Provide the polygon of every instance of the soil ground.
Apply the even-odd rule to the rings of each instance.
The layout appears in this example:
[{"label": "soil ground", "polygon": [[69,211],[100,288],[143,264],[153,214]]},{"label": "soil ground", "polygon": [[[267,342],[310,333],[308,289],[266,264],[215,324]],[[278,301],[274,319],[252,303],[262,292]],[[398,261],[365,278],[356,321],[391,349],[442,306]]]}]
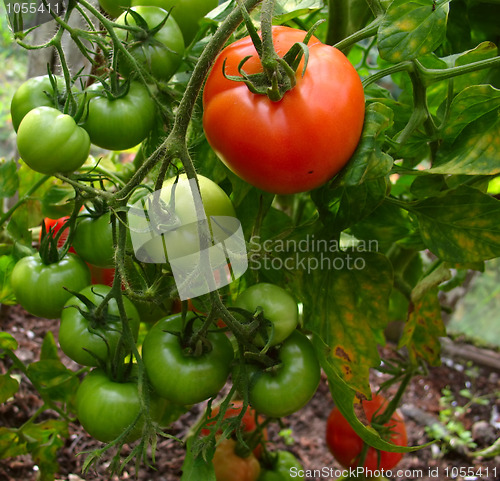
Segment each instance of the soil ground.
[{"label": "soil ground", "polygon": [[[442,389],[449,386],[454,394],[457,407],[467,404],[467,399],[459,394],[462,389],[487,397],[488,401],[485,405],[472,405],[461,419],[466,429],[472,432],[478,449],[489,446],[498,438],[500,423],[500,401],[494,394],[500,390],[500,372],[479,366],[474,367],[475,376],[470,375],[470,366],[465,367],[465,362],[453,361],[444,358],[442,366],[429,369],[428,375],[415,377],[405,394],[401,407],[407,423],[409,445],[420,445],[429,441],[424,426],[439,416],[439,401]],[[336,480],[335,471],[341,468],[328,451],[324,436],[327,417],[333,405],[326,379],[324,377],[316,394],[310,403],[300,411],[284,419],[285,427],[290,429],[294,440],[292,445],[286,446],[278,433],[278,428],[270,429],[269,438],[275,443],[277,448],[286,448],[295,454],[308,472],[307,480]],[[103,457],[98,468],[83,476],[80,471],[85,457],[75,455],[100,446],[77,423],[70,424],[70,435],[60,453],[59,459],[60,469],[56,480],[75,481],[82,479],[94,481],[109,481],[132,479],[143,481],[175,481],[180,479],[184,452],[182,446],[178,442],[168,439],[160,440],[157,448],[155,469],[142,467],[136,475],[134,469],[127,470],[118,478],[110,478],[106,470],[110,458]],[[394,480],[471,480],[492,481],[500,478],[500,456],[488,459],[473,457],[464,452],[451,451],[442,456],[437,444],[406,455],[388,478]],[[47,332],[52,331],[57,337],[58,321],[40,319],[29,315],[17,306],[8,309],[0,319],[0,330],[12,333],[19,343],[17,354],[24,362],[37,361],[42,340]],[[40,401],[28,382],[22,382],[20,390],[12,400],[0,406],[0,426],[20,426],[40,406]],[[37,469],[28,455],[0,460],[0,481],[37,481]],[[203,408],[198,406],[174,423],[169,432],[181,439]],[[371,382],[374,388],[382,383],[384,376],[373,371]],[[387,358],[394,354],[390,345],[383,348],[382,357]],[[0,371],[5,373],[5,368],[0,360]],[[460,468],[466,468],[465,476],[460,472]]]}]

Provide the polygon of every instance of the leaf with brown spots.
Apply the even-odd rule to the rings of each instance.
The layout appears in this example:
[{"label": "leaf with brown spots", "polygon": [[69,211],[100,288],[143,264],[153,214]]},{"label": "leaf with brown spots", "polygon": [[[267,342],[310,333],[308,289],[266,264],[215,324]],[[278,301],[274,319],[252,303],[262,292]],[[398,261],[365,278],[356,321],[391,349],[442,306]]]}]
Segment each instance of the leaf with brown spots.
[{"label": "leaf with brown spots", "polygon": [[498,160],[500,156],[500,90],[496,89],[489,85],[477,85],[465,89],[454,98],[450,110],[450,121],[443,132],[443,143],[438,152],[435,164],[430,171],[434,173],[474,175],[492,175],[500,172],[500,164]]},{"label": "leaf with brown spots", "polygon": [[395,63],[416,58],[434,51],[445,39],[447,21],[449,9],[448,1],[420,0],[394,0],[390,5],[379,28],[379,40],[378,45],[380,56],[385,60]]},{"label": "leaf with brown spots", "polygon": [[[392,266],[386,257],[376,252],[358,252],[354,250],[342,252],[329,253],[329,264],[331,268],[326,268],[327,262],[317,264],[324,268],[302,272],[300,288],[304,301],[305,327],[320,335],[328,347],[325,356],[337,373],[350,387],[366,396],[370,396],[369,369],[379,364],[380,360],[377,348],[377,331],[386,327],[388,302],[393,283]],[[323,259],[328,253],[323,253]]]},{"label": "leaf with brown spots", "polygon": [[441,265],[424,277],[413,289],[411,295],[411,300],[408,311],[408,318],[399,344],[399,348],[406,346],[414,363],[419,358],[426,360],[431,365],[440,365],[440,346],[439,337],[445,336],[446,332],[441,315],[441,308],[438,297],[438,286],[452,277],[448,268],[441,264]]},{"label": "leaf with brown spots", "polygon": [[454,263],[466,263],[482,261],[500,256],[500,201],[474,188],[460,185],[457,189],[446,191],[439,195],[418,202],[411,207],[411,212],[416,214],[419,222],[422,239],[427,248],[442,260]]}]

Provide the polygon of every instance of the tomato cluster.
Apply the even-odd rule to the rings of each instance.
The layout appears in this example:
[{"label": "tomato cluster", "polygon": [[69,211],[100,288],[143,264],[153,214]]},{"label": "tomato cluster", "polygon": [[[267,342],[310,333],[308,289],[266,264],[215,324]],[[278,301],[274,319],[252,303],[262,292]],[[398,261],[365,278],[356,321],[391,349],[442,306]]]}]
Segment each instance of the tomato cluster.
[{"label": "tomato cluster", "polygon": [[[236,187],[198,174],[196,183],[179,169],[181,161],[187,173],[189,154],[180,145],[165,162],[156,162],[169,138],[166,131],[175,127],[175,83],[190,71],[200,31],[202,17],[219,4],[216,0],[99,0],[102,10],[93,12],[107,31],[94,46],[110,59],[95,67],[86,81],[51,74],[28,80],[18,89],[10,105],[20,158],[32,170],[75,187],[72,215],[44,220],[39,251],[18,261],[10,279],[17,302],[33,315],[60,319],[58,339],[62,352],[86,371],[76,395],[75,409],[79,421],[89,434],[106,444],[147,439],[193,405],[214,400],[229,382],[236,397],[222,413],[226,401],[209,411],[199,433],[215,442],[213,464],[217,480],[277,481],[290,478],[290,469],[301,467],[292,453],[268,451],[266,424],[302,409],[315,395],[322,372],[309,332],[300,326],[297,299],[277,284],[257,282],[250,276],[242,280],[242,293],[231,287],[221,295],[229,309],[218,307],[173,311],[173,297],[184,298],[179,285],[174,286],[174,262],[196,278],[195,261],[214,245],[219,218],[235,218],[237,210],[227,192]],[[221,52],[205,82],[202,104],[204,133],[200,141],[247,183],[272,193],[287,194],[311,190],[329,181],[349,160],[359,139],[364,115],[363,91],[357,73],[342,53],[310,36],[307,71],[302,60],[295,66],[297,83],[279,102],[258,94],[228,77],[241,73],[241,60],[250,76],[263,70],[250,37],[238,40]],[[107,160],[91,158],[91,148],[122,152],[140,145],[130,179],[105,169]],[[278,26],[272,31],[276,52],[282,58],[293,45],[302,43],[307,32]],[[243,426],[223,429],[238,416]],[[192,200],[197,187],[202,206]]]}]

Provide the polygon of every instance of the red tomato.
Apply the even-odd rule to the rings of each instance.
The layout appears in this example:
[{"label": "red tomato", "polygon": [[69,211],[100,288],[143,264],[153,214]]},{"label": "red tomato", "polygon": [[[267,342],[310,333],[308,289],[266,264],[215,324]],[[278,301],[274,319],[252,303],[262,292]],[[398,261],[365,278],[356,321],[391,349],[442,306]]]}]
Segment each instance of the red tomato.
[{"label": "red tomato", "polygon": [[103,268],[99,267],[89,264],[88,264],[91,274],[91,280],[92,284],[99,284],[106,285],[111,287],[113,283],[115,274],[115,268]]},{"label": "red tomato", "polygon": [[[336,406],[331,412],[327,420],[326,439],[327,445],[337,461],[346,468],[357,468],[359,461],[359,456],[362,451],[364,443],[337,408]],[[365,469],[373,471],[381,469],[389,470],[396,466],[403,456],[403,453],[380,451],[370,447],[367,452],[364,464]],[[407,437],[405,425],[401,414],[396,410],[390,421],[384,425],[390,431],[385,438],[390,442],[399,446],[407,446]],[[377,395],[370,401],[362,401],[363,408],[367,419],[371,422],[373,416],[382,414],[388,402],[383,396]]]},{"label": "red tomato", "polygon": [[[252,56],[242,67],[247,74],[262,72],[262,66],[250,37],[246,37],[223,49],[207,79],[203,96],[204,111],[203,122],[207,139],[214,150],[221,159],[233,172],[252,185],[268,192],[279,194],[290,194],[311,190],[324,184],[336,174],[350,159],[359,141],[364,119],[364,94],[361,81],[355,69],[340,51],[322,43],[313,36],[309,43],[309,59],[306,72],[302,77],[303,59],[299,66],[296,86],[285,94],[282,100],[273,103],[267,96],[252,93],[244,83],[230,80],[223,76],[223,63],[227,75],[238,75],[238,65],[247,56]],[[286,27],[273,27],[273,40],[278,55],[283,56],[294,43],[303,41],[306,32]]]},{"label": "red tomato", "polygon": [[[69,218],[68,216],[60,218],[58,219],[43,218],[43,223],[45,224],[45,228],[47,232],[52,228],[54,237],[64,225]],[[58,240],[57,247],[59,248],[63,246],[68,236],[69,232],[69,228],[65,228],[62,233]],[[75,253],[74,247],[70,247],[69,252]],[[39,242],[41,242],[42,238],[42,231],[40,231]]]}]

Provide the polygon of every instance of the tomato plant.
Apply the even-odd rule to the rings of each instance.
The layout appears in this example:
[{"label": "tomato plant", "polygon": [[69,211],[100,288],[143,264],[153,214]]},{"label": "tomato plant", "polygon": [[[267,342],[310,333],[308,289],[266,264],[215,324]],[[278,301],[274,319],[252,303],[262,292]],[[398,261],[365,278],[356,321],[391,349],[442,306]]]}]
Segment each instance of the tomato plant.
[{"label": "tomato plant", "polygon": [[[297,77],[297,85],[276,103],[263,95],[255,95],[243,83],[230,80],[226,75],[237,75],[240,62],[250,56],[244,64],[245,74],[255,74],[263,70],[250,36],[232,44],[222,51],[212,69],[206,83],[203,95],[204,107],[203,124],[208,141],[222,161],[241,178],[259,188],[272,193],[289,194],[311,190],[324,184],[340,171],[351,157],[359,141],[364,117],[364,94],[359,75],[347,59],[340,51],[313,38],[309,43],[309,56],[306,73]],[[285,27],[273,27],[273,40],[278,54],[283,54],[295,43],[303,40],[306,33]]]},{"label": "tomato plant", "polygon": [[[374,0],[200,2],[196,0],[100,0],[107,15],[93,1],[70,1],[62,16],[47,24],[48,36],[41,39],[26,17],[10,15],[13,48],[32,50],[28,72],[39,77],[24,84],[11,100],[12,132],[0,135],[0,142],[15,136],[20,156],[8,145],[0,162],[0,301],[2,307],[18,303],[37,316],[62,317],[60,342],[48,330],[36,361],[16,354],[24,331],[1,332],[0,398],[11,409],[19,399],[19,376],[40,399],[30,418],[1,427],[2,458],[31,455],[42,479],[58,477],[58,447],[72,445],[75,393],[85,368],[68,368],[59,357],[59,348],[90,356],[77,362],[99,364],[112,384],[131,385],[129,414],[139,418],[137,430],[87,455],[84,472],[105,458],[113,478],[135,457],[137,467],[156,455],[158,429],[188,410],[205,414],[208,405],[221,406],[214,420],[200,414],[197,424],[187,427],[194,414],[188,414],[182,479],[213,479],[212,459],[230,458],[241,464],[255,456],[253,440],[262,434],[259,453],[264,479],[280,477],[277,435],[293,443],[283,426],[295,419],[279,420],[306,406],[324,374],[333,401],[362,444],[360,457],[350,453],[344,463],[382,462],[417,448],[398,444],[386,427],[414,376],[439,365],[449,292],[485,270],[485,263],[500,256],[499,122],[500,90],[497,19],[500,9],[494,2]],[[81,258],[56,250],[52,242],[37,243],[39,225],[46,216],[69,216],[70,246]],[[385,413],[366,426],[355,402],[388,384],[394,394]],[[123,434],[132,421],[111,411],[110,398],[92,393],[107,419],[118,419],[112,435],[91,428],[82,409],[80,416],[99,440]],[[260,416],[256,431],[236,424],[230,403],[237,396]],[[71,306],[61,311],[71,294],[62,288],[87,292],[81,312]],[[154,390],[167,398],[171,408],[157,420],[153,412]],[[93,282],[111,284],[90,303],[89,274],[83,260],[91,266]],[[173,299],[191,299],[181,304],[177,317],[171,318]],[[140,309],[141,331],[135,340],[138,319],[129,302]],[[68,326],[71,317],[78,318],[78,336]],[[389,360],[380,344],[396,346]],[[130,450],[122,444],[138,435],[140,439]],[[10,53],[5,67],[10,85]],[[127,366],[134,364],[135,374],[127,376]],[[220,260],[209,276],[203,271]],[[185,293],[192,284],[203,289]],[[217,443],[228,455],[216,454]]]},{"label": "tomato plant", "polygon": [[[163,319],[153,326],[146,337],[143,344],[143,359],[147,373],[155,390],[162,396],[177,404],[186,405],[198,403],[217,394],[227,380],[230,370],[230,364],[233,357],[233,347],[223,332],[215,332],[207,334],[207,339],[210,344],[208,352],[197,353],[184,346],[179,335],[182,325],[182,315],[176,314]],[[194,313],[188,313],[186,320],[194,320]]]},{"label": "tomato plant", "polygon": [[[122,322],[119,315],[119,309],[115,299],[111,299],[102,314],[96,314],[96,309],[104,299],[111,289],[108,285],[96,285],[88,286],[78,292],[91,303],[90,309],[83,300],[74,296],[68,299],[62,312],[59,333],[59,341],[62,351],[70,358],[81,365],[96,366],[116,358],[118,349],[121,348],[124,358],[128,351],[126,344],[120,344],[123,331]],[[130,300],[124,297],[123,301],[132,336],[137,339],[140,320],[138,312]]]},{"label": "tomato plant", "polygon": [[[280,343],[286,339],[295,329],[298,323],[298,311],[296,302],[290,294],[282,288],[273,284],[263,283],[259,283],[250,287],[240,294],[235,302],[235,306],[246,310],[253,314],[257,308],[261,308],[263,316],[272,323],[272,327],[267,327],[268,336],[271,338],[269,344],[272,346]],[[256,341],[262,345],[268,341],[259,336]]]},{"label": "tomato plant", "polygon": [[313,346],[307,337],[298,331],[294,331],[280,346],[276,355],[279,361],[274,369],[264,370],[256,366],[249,367],[249,400],[252,407],[259,413],[272,417],[281,417],[290,415],[305,406],[315,393],[320,381],[320,367]]},{"label": "tomato plant", "polygon": [[[140,16],[146,24],[144,29],[135,35],[133,30],[117,30],[117,34],[121,40],[131,42],[130,52],[139,63],[149,71],[155,78],[167,81],[175,73],[181,62],[184,49],[184,44],[182,32],[172,16],[169,16],[166,22],[162,24],[169,12],[162,8],[154,6],[134,6],[129,11],[125,12],[116,20],[117,24],[142,27],[134,13]],[[119,69],[124,76],[129,77],[135,71],[126,58],[122,58],[119,62]]]},{"label": "tomato plant", "polygon": [[152,129],[155,119],[156,107],[146,87],[137,82],[131,82],[127,89],[121,95],[114,97],[101,88],[100,84],[95,84],[86,91],[89,98],[85,116],[85,120],[82,126],[88,133],[92,143],[102,148],[112,150],[125,150],[133,147],[143,141]]},{"label": "tomato plant", "polygon": [[[387,471],[395,467],[403,457],[402,453],[382,451],[378,451],[371,447],[366,447],[367,451],[363,452],[365,444],[341,413],[335,406],[327,419],[326,436],[327,445],[337,461],[344,467],[356,467],[361,464],[366,470],[374,471],[382,469]],[[400,446],[406,446],[407,436],[404,420],[399,412],[395,411],[389,421],[385,422],[381,434],[394,444]],[[378,416],[382,415],[388,404],[387,399],[380,395],[376,395],[370,400],[362,400],[362,406],[368,422],[375,422]],[[359,458],[364,455],[364,460]]]},{"label": "tomato plant", "polygon": [[90,140],[87,132],[77,125],[72,117],[52,107],[42,106],[30,110],[24,117],[19,126],[17,138],[17,145],[21,157],[26,164],[35,171],[45,174],[65,173],[72,172],[80,168],[87,158],[90,150]]},{"label": "tomato plant", "polygon": [[18,303],[29,312],[34,315],[51,319],[59,317],[67,300],[71,297],[71,293],[64,288],[78,291],[90,284],[90,272],[84,262],[75,255],[70,253],[58,261],[46,265],[38,254],[25,257],[18,261],[13,270],[11,279],[12,287]]}]

